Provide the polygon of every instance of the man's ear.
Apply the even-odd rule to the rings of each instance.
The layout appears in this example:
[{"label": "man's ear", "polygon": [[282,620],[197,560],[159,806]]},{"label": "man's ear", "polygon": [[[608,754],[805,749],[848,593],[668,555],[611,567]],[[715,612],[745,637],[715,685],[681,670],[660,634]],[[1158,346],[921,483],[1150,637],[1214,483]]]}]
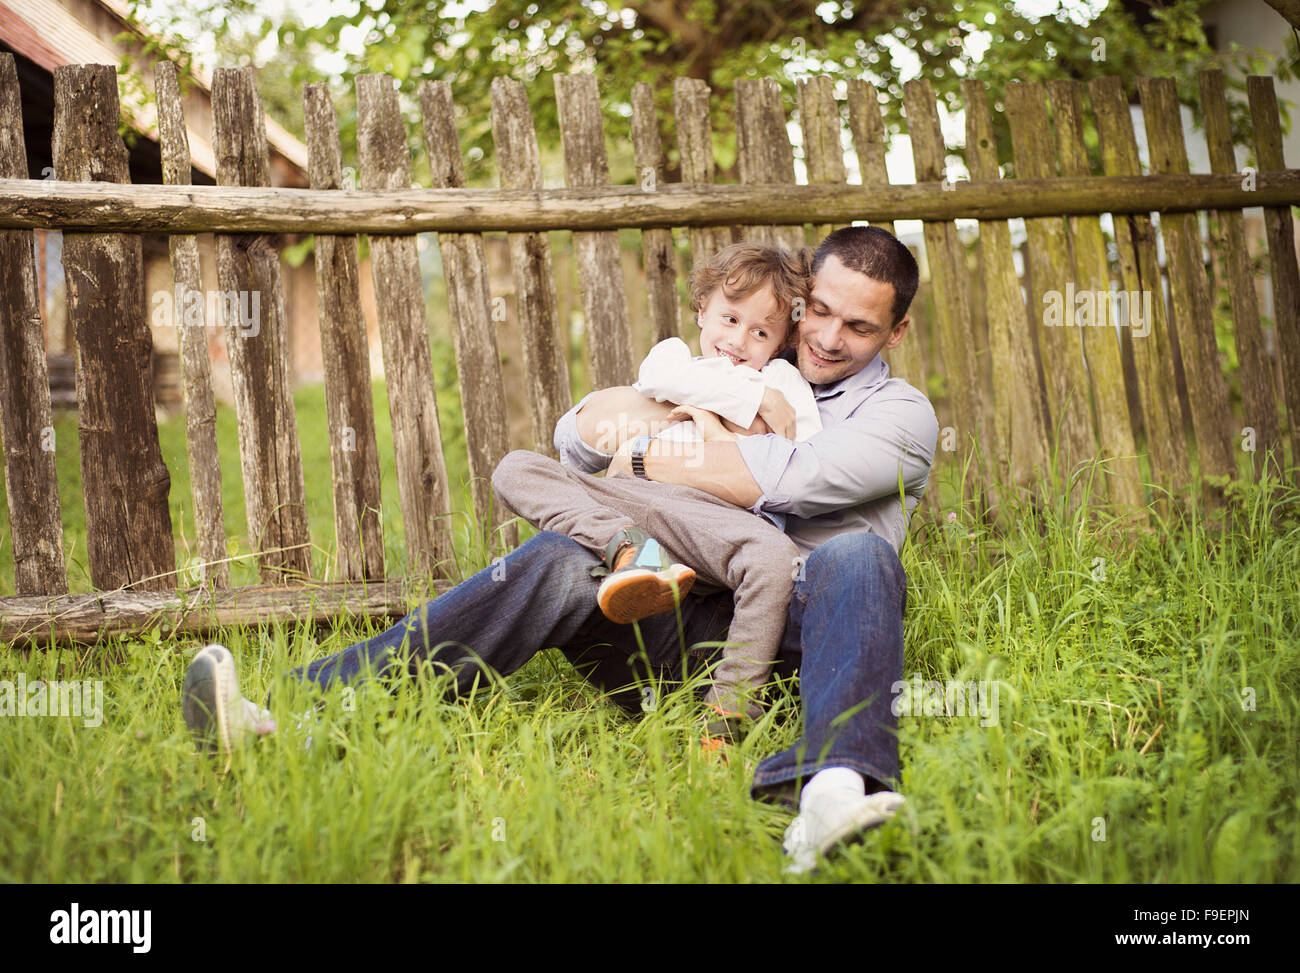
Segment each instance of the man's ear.
[{"label": "man's ear", "polygon": [[897,347],[902,341],[910,322],[910,316],[905,314],[904,318],[894,325],[889,339],[884,347],[887,350]]}]

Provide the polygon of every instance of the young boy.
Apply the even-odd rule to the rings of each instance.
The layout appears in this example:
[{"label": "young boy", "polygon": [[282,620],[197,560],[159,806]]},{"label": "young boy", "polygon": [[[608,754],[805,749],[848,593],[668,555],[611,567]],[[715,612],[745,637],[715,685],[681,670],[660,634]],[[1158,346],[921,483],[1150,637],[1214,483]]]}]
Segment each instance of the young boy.
[{"label": "young boy", "polygon": [[[735,732],[729,720],[744,713],[755,718],[760,710],[746,697],[766,679],[778,650],[799,561],[797,548],[778,527],[748,511],[700,491],[625,475],[600,478],[573,471],[542,455],[517,451],[506,456],[492,477],[496,494],[509,508],[541,530],[565,534],[604,559],[606,576],[597,594],[601,611],[614,622],[628,623],[672,609],[698,576],[709,585],[734,590],[735,609],[727,643],[706,701],[724,719],[709,726],[712,733]],[[812,390],[793,365],[774,357],[789,345],[808,292],[807,253],[794,256],[773,247],[739,244],[724,248],[691,275],[691,303],[701,330],[701,358],[692,358],[686,343],[674,338],[657,344],[642,364],[635,389],[643,395],[679,405],[672,417],[687,419],[704,411],[715,413],[742,430],[753,428],[766,389],[780,390],[795,412],[795,438],[805,439],[822,429]],[[693,421],[681,421],[658,434],[661,439],[698,440],[701,434]],[[738,438],[710,423],[710,438]]]}]

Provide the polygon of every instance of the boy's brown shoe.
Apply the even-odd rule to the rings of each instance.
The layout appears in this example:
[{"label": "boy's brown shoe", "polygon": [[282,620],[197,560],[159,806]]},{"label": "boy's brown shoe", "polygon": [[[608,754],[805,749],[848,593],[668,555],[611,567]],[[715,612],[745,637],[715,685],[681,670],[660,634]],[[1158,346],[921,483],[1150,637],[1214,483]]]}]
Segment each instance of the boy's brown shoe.
[{"label": "boy's brown shoe", "polygon": [[659,543],[633,525],[619,531],[606,548],[604,561],[608,573],[598,589],[597,600],[603,614],[612,621],[623,624],[635,622],[656,614],[672,611],[693,585],[696,573],[687,566],[670,562]]}]

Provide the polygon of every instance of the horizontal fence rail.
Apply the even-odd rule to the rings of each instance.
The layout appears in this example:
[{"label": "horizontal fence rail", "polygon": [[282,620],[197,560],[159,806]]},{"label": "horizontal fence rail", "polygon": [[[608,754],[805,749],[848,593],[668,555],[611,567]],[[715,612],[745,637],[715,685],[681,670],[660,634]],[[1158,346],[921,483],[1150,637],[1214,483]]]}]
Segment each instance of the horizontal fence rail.
[{"label": "horizontal fence rail", "polygon": [[[690,269],[733,241],[803,246],[848,223],[920,221],[923,278],[903,344],[883,355],[892,375],[928,392],[941,422],[933,470],[958,488],[942,504],[994,522],[1010,498],[1108,504],[1130,524],[1194,495],[1213,510],[1233,476],[1300,470],[1300,285],[1292,207],[1300,205],[1300,170],[1286,166],[1272,78],[1247,78],[1253,167],[1239,169],[1221,71],[1198,77],[1205,132],[1186,133],[1173,79],[1011,82],[996,108],[982,83],[964,83],[965,146],[946,145],[938,99],[924,78],[904,85],[902,105],[916,182],[889,182],[882,94],[864,80],[803,79],[791,99],[774,79],[738,79],[733,125],[711,116],[712,91],[699,79],[677,79],[666,118],[649,84],[632,89],[627,131],[607,132],[595,77],[565,74],[554,79],[564,188],[546,188],[527,88],[508,77],[493,81],[490,118],[501,188],[468,188],[451,87],[425,80],[406,102],[385,74],[357,78],[355,145],[343,145],[327,85],[304,89],[309,190],[270,187],[264,114],[250,68],[215,72],[211,118],[218,186],[190,186],[191,160],[175,68],[155,69],[164,185],[132,185],[118,125],[117,75],[110,65],[66,65],[53,71],[54,113],[30,128],[53,133],[54,179],[31,180],[14,59],[0,53],[0,417],[17,595],[0,599],[0,642],[88,641],[151,629],[197,639],[224,625],[399,617],[458,571],[449,523],[452,491],[438,409],[418,233],[437,233],[455,361],[473,513],[507,547],[516,536],[490,496],[489,475],[511,445],[510,409],[526,410],[531,449],[552,453],[555,422],[569,408],[576,320],[590,388],[631,383],[638,341],[693,334],[680,292]],[[228,303],[187,307],[179,343],[198,560],[178,567],[150,389],[153,379],[144,281],[161,279],[142,254],[143,235],[166,234],[176,294],[200,294],[200,245],[211,249],[220,294],[258,295],[256,328]],[[35,230],[62,230],[70,357],[74,357],[91,595],[69,594],[51,419],[50,370]],[[363,293],[373,294],[392,435],[406,580],[386,578],[384,516]],[[314,580],[298,425],[316,423],[329,432],[336,577]],[[289,308],[306,290],[315,295],[327,405],[321,417],[295,414]],[[207,327],[224,333],[236,406],[239,464],[219,464]],[[221,479],[240,482],[259,585],[231,589]],[[309,287],[290,286],[280,235],[316,234]],[[612,186],[607,140],[630,137],[637,182]],[[1213,172],[1191,174],[1187,145],[1203,137]],[[713,150],[719,132],[735,136],[734,168],[719,167]],[[413,186],[413,146],[425,153],[431,186]],[[640,255],[621,252],[619,230],[640,230]],[[677,147],[681,183],[666,182],[666,146]],[[941,511],[935,475],[921,502],[931,517]],[[971,179],[950,179],[951,157],[961,153]],[[1236,348],[1235,372],[1220,349],[1225,326]],[[524,364],[511,380],[504,361],[514,355]],[[493,276],[494,247],[510,281]],[[848,184],[851,152],[863,184]],[[551,230],[572,235],[552,252]]]},{"label": "horizontal fence rail", "polygon": [[[421,585],[402,580],[361,584],[343,582],[285,585],[253,585],[223,590],[201,589],[171,593],[125,590],[56,596],[21,596],[2,599],[0,617],[0,643],[42,643],[59,640],[92,642],[105,637],[156,629],[161,637],[204,639],[231,625],[277,624],[331,624],[339,616],[396,620],[408,614],[410,600],[426,593]],[[436,592],[450,588],[449,582],[439,581],[433,583]]]},{"label": "horizontal fence rail", "polygon": [[1169,212],[1300,205],[1300,170],[1251,174],[1176,174],[1141,176],[1095,176],[977,182],[924,182],[911,185],[663,185],[650,192],[635,187],[605,186],[582,189],[416,189],[379,192],[246,187],[125,185],[0,179],[0,228],[135,233],[255,233],[406,234],[426,232],[515,232],[762,224],[847,223],[855,221],[1002,219],[1048,216]]}]

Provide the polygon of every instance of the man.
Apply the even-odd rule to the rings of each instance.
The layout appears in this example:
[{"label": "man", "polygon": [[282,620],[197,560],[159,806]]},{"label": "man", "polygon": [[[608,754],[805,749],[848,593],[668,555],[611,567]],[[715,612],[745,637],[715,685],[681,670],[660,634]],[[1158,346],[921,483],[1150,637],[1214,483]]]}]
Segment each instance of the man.
[{"label": "man", "polygon": [[[798,570],[782,643],[782,668],[799,671],[805,725],[801,741],[759,764],[751,791],[756,798],[798,803],[801,812],[786,833],[786,850],[803,871],[837,842],[891,818],[904,799],[890,789],[898,774],[898,751],[889,688],[902,678],[903,619],[907,581],[898,558],[910,514],[923,497],[939,428],[925,395],[889,373],[879,355],[903,341],[918,280],[915,259],[895,237],[880,228],[849,227],[830,234],[815,252],[810,299],[799,328],[796,363],[815,394],[824,431],[800,443],[773,434],[700,444],[689,457],[672,444],[651,442],[637,461],[647,478],[703,491],[781,523],[807,559]],[[580,672],[627,710],[640,711],[638,683],[649,675],[674,680],[683,677],[681,646],[724,640],[732,609],[730,592],[686,595],[677,613],[653,616],[638,623],[642,650],[632,628],[608,621],[596,606],[595,556],[567,537],[544,532],[379,635],[294,672],[326,687],[406,660],[413,666],[425,661],[452,669],[458,693],[471,689],[482,664],[509,675],[545,647],[558,646]],[[672,407],[618,390],[603,390],[580,401],[557,425],[556,444],[565,463],[590,471],[630,469],[630,443],[611,433],[639,422],[662,422]],[[197,655],[186,680],[187,721],[198,735],[218,735],[223,746],[259,727],[257,707],[238,696],[230,653],[212,646]],[[780,403],[765,399],[763,410],[777,429]]]},{"label": "man", "polygon": [[[888,786],[897,777],[898,759],[890,687],[901,678],[906,579],[898,558],[910,514],[923,497],[937,440],[938,422],[927,397],[900,379],[891,379],[880,355],[903,341],[918,280],[916,262],[902,244],[884,229],[852,227],[832,232],[816,249],[810,300],[797,337],[796,360],[801,374],[813,387],[824,430],[801,444],[772,434],[704,445],[688,456],[668,443],[650,443],[642,461],[646,478],[699,489],[780,522],[807,559],[799,571],[781,648],[786,670],[798,667],[805,725],[802,740],[758,765],[753,796],[793,803],[800,781],[809,779],[799,795],[800,814],[787,832],[786,849],[801,871],[844,837],[887,820],[903,802]],[[672,407],[637,402],[617,389],[591,395],[558,424],[556,443],[567,462],[591,472],[610,461],[594,447],[609,447],[612,428],[658,419]],[[625,442],[609,468],[627,471],[630,453]]]}]

